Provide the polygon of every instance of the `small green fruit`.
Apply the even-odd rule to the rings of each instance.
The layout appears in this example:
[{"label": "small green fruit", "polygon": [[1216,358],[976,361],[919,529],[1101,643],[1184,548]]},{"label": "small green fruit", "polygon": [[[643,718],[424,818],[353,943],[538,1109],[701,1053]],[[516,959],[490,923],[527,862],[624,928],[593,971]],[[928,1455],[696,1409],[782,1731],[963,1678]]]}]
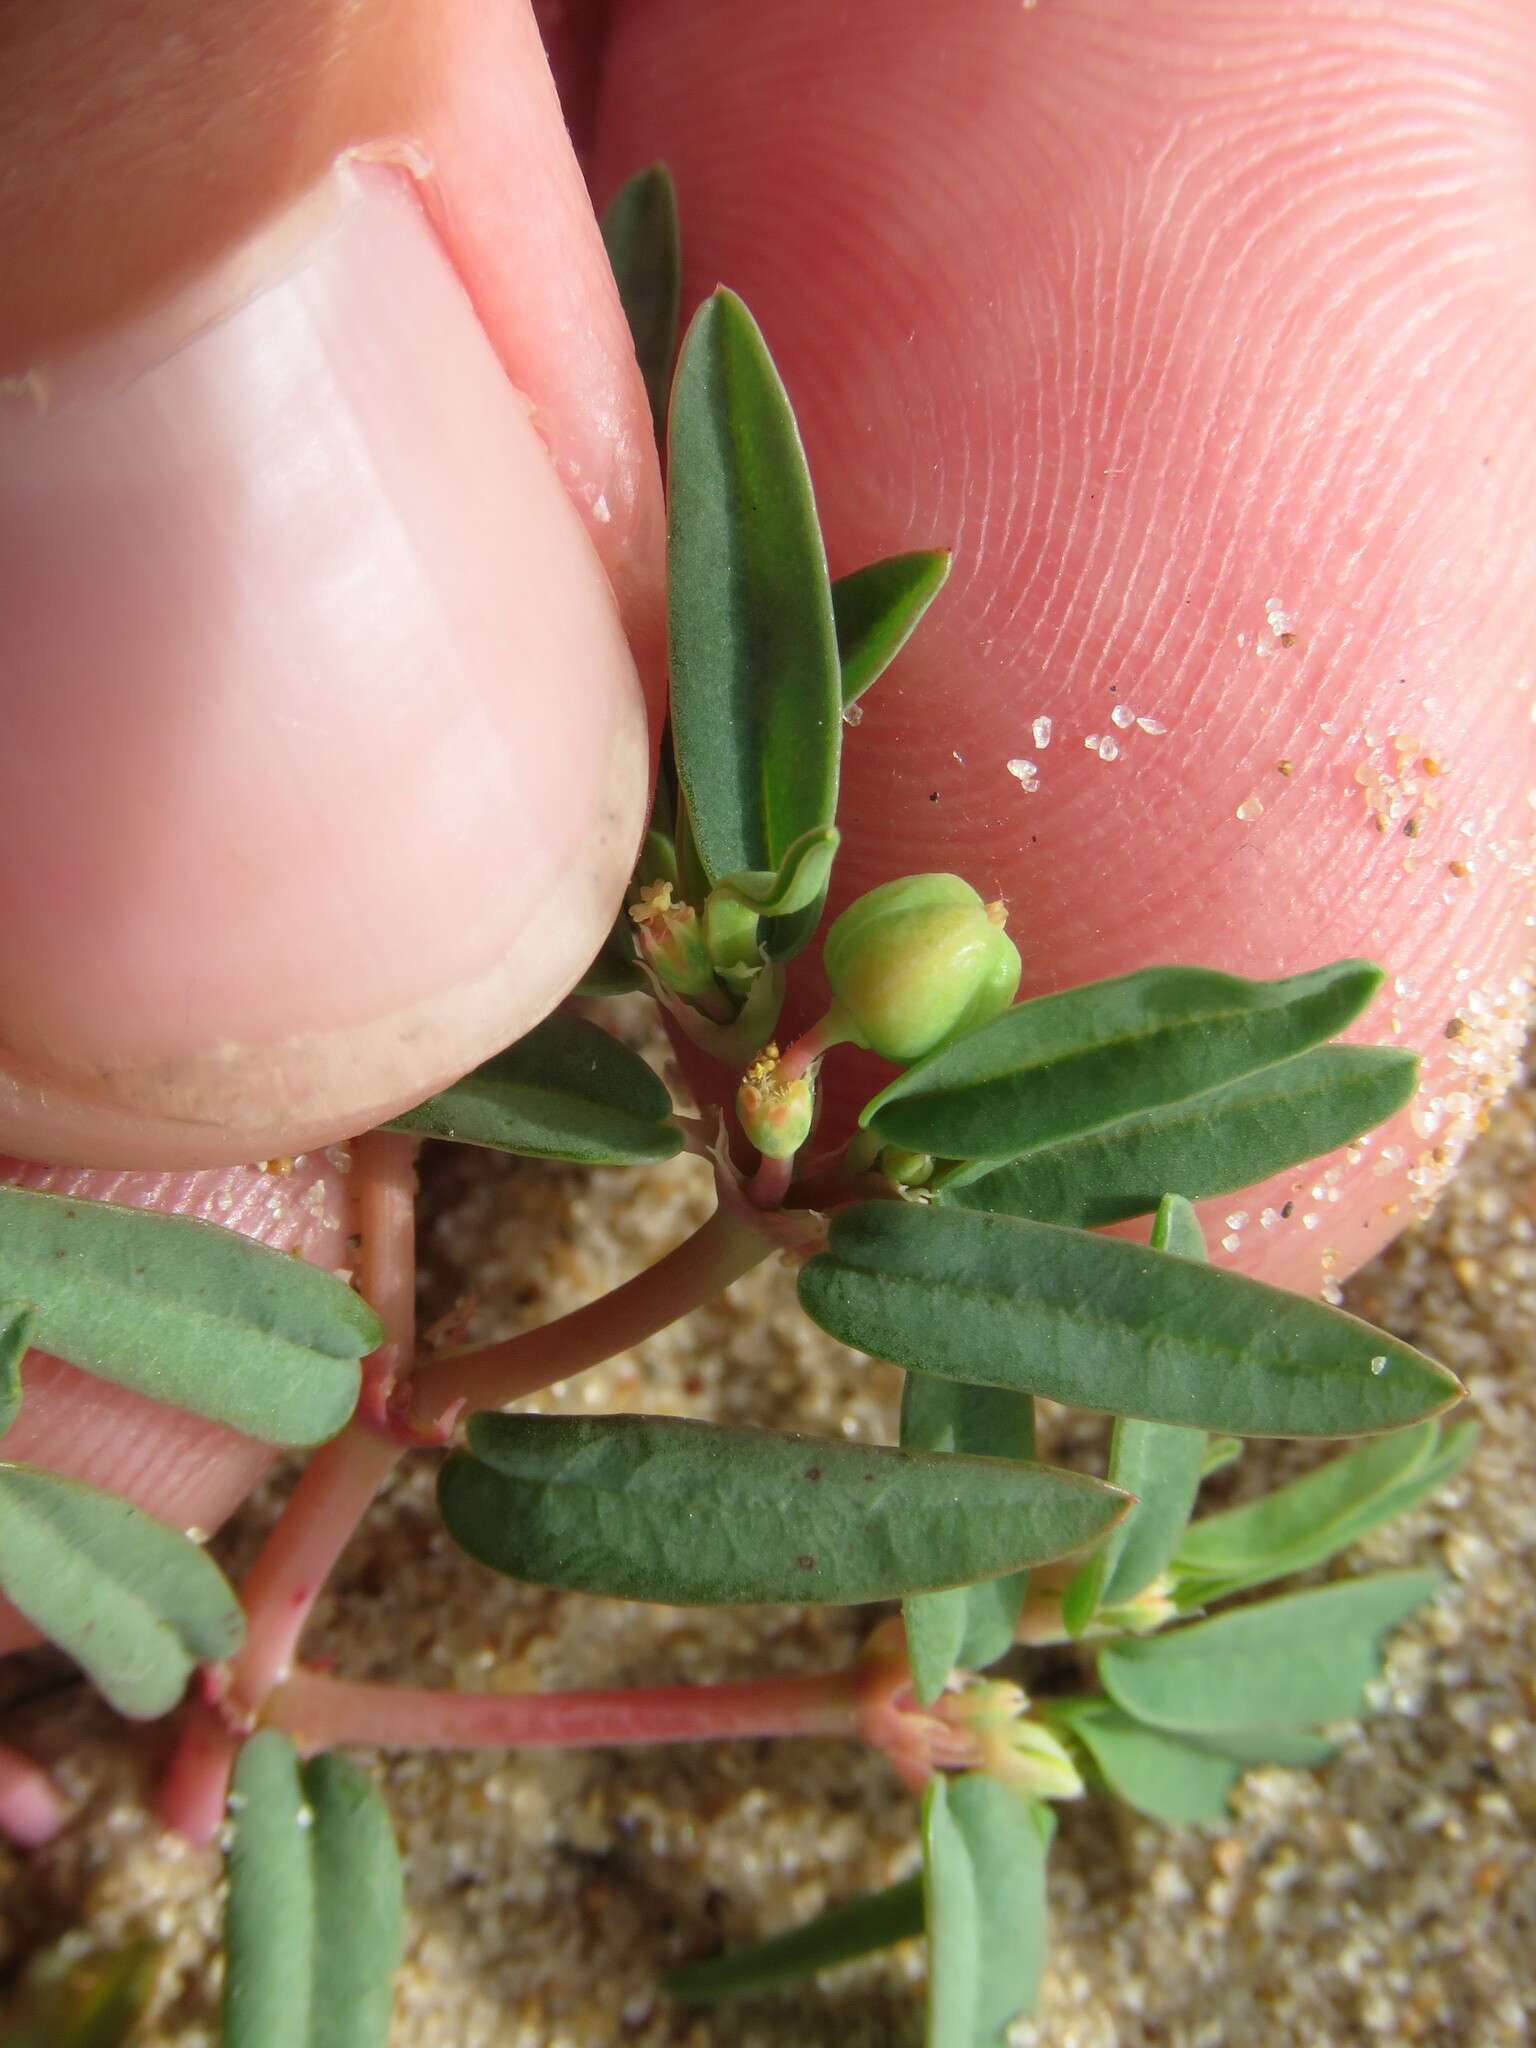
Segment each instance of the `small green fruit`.
[{"label": "small green fruit", "polygon": [[815,1095],[810,1077],[804,1073],[784,1083],[778,1079],[778,1048],[771,1044],[764,1048],[744,1077],[737,1094],[736,1109],[743,1131],[765,1158],[793,1158],[807,1139],[814,1121]]},{"label": "small green fruit", "polygon": [[856,901],[832,925],[824,946],[825,969],[836,1001],[852,1027],[852,1039],[898,1064],[910,1064],[992,1018],[1012,1004],[1022,972],[1019,954],[1004,930],[1004,905],[984,903],[975,890],[955,875],[932,874],[907,877],[879,886]]}]

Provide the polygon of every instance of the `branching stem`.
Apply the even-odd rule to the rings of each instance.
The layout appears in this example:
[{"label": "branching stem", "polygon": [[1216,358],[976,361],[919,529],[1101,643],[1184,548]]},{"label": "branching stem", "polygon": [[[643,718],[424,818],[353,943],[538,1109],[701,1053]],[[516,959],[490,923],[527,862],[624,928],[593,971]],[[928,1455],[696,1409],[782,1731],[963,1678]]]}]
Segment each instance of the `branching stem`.
[{"label": "branching stem", "polygon": [[681,1245],[611,1293],[555,1321],[483,1349],[423,1365],[413,1383],[416,1391],[409,1418],[411,1426],[426,1434],[442,1414],[459,1403],[473,1409],[497,1407],[543,1389],[637,1344],[713,1297],[768,1256],[776,1241],[724,1204]]},{"label": "branching stem", "polygon": [[[159,1801],[166,1823],[199,1843],[213,1839],[221,1818],[228,1775],[240,1736],[259,1716],[268,1696],[283,1681],[314,1602],[390,1467],[411,1442],[432,1441],[437,1421],[462,1406],[493,1407],[543,1388],[631,1347],[709,1299],[768,1255],[776,1241],[736,1212],[722,1206],[683,1244],[612,1293],[542,1328],[456,1358],[425,1363],[399,1431],[384,1431],[362,1414],[307,1465],[241,1592],[248,1619],[245,1645],[227,1670],[207,1675],[204,1700],[192,1704]],[[360,1286],[385,1323],[386,1343],[367,1364],[376,1384],[388,1387],[414,1345],[414,1140],[378,1131],[355,1142],[353,1173],[361,1237]]]}]

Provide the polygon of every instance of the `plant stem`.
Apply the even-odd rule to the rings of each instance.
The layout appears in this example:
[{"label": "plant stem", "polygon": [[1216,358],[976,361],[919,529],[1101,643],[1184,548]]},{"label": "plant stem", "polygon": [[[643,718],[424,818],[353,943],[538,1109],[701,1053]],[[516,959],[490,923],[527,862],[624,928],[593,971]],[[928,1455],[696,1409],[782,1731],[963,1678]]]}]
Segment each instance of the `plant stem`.
[{"label": "plant stem", "polygon": [[814,1068],[829,1050],[853,1040],[855,1028],[839,1004],[835,1004],[780,1055],[774,1066],[773,1077],[777,1085],[788,1086]]},{"label": "plant stem", "polygon": [[424,1433],[445,1413],[461,1403],[472,1409],[495,1407],[543,1389],[636,1344],[707,1301],[760,1262],[775,1248],[774,1240],[723,1204],[681,1245],[614,1291],[555,1321],[483,1349],[421,1366],[408,1422]]},{"label": "plant stem", "polygon": [[[202,1842],[216,1832],[240,1726],[251,1721],[288,1666],[311,1609],[341,1552],[403,1447],[356,1419],[308,1463],[241,1590],[248,1622],[245,1643],[223,1677],[216,1697],[194,1705],[161,1792],[161,1810],[167,1824]],[[362,1240],[359,1261],[359,1289],[381,1317],[387,1338],[367,1367],[387,1380],[411,1357],[414,1344],[415,1280],[414,1226],[415,1140],[404,1133],[372,1132],[353,1142],[354,1207]]]},{"label": "plant stem", "polygon": [[0,1745],[0,1834],[20,1848],[38,1848],[52,1840],[61,1830],[68,1816],[62,1799],[47,1772],[38,1764],[7,1745]]},{"label": "plant stem", "polygon": [[747,1195],[755,1206],[765,1209],[777,1208],[782,1205],[793,1178],[794,1156],[774,1156],[763,1154],[752,1177],[746,1184]]},{"label": "plant stem", "polygon": [[722,1684],[544,1694],[508,1693],[457,1694],[342,1681],[300,1668],[271,1695],[263,1720],[286,1731],[306,1754],[343,1742],[393,1749],[561,1748],[705,1741],[750,1737],[815,1735],[857,1737],[859,1682],[857,1671]]}]

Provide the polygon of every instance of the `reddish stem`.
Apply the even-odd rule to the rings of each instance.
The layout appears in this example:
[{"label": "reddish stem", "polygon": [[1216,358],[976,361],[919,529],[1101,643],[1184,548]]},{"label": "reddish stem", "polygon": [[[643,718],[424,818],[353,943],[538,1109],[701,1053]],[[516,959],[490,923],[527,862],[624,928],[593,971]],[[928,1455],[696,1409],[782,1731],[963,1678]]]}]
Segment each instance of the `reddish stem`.
[{"label": "reddish stem", "polygon": [[758,1167],[746,1185],[746,1192],[751,1202],[759,1208],[770,1209],[781,1206],[789,1190],[793,1177],[794,1155],[776,1157],[764,1154],[760,1156]]},{"label": "reddish stem", "polygon": [[557,1320],[486,1348],[421,1366],[413,1384],[417,1389],[408,1420],[413,1429],[428,1433],[444,1410],[459,1402],[473,1409],[494,1408],[545,1388],[635,1345],[716,1295],[770,1254],[776,1243],[723,1205],[681,1245],[614,1291]]},{"label": "reddish stem", "polygon": [[400,1749],[560,1748],[672,1743],[773,1736],[858,1736],[859,1678],[857,1671],[722,1684],[541,1694],[511,1693],[456,1694],[341,1681],[301,1667],[272,1694],[263,1719],[287,1732],[306,1754],[340,1743]]},{"label": "reddish stem", "polygon": [[851,1022],[835,1003],[832,1008],[784,1051],[774,1064],[773,1079],[778,1086],[788,1086],[816,1066],[829,1050],[851,1041],[853,1034]]},{"label": "reddish stem", "polygon": [[40,1765],[8,1746],[0,1745],[0,1833],[20,1848],[42,1847],[59,1833],[68,1817],[65,1805],[50,1776]]},{"label": "reddish stem", "polygon": [[[167,1824],[200,1843],[211,1839],[217,1828],[240,1730],[252,1724],[262,1703],[289,1666],[301,1632],[330,1572],[400,1450],[397,1444],[356,1420],[310,1460],[241,1590],[248,1624],[244,1646],[209,1697],[191,1707],[182,1740],[162,1787],[160,1807]],[[372,1373],[387,1381],[411,1358],[414,1342],[414,1139],[402,1134],[375,1132],[355,1140],[352,1150],[356,1213],[361,1237],[359,1289],[380,1314],[387,1340],[368,1362]]]}]

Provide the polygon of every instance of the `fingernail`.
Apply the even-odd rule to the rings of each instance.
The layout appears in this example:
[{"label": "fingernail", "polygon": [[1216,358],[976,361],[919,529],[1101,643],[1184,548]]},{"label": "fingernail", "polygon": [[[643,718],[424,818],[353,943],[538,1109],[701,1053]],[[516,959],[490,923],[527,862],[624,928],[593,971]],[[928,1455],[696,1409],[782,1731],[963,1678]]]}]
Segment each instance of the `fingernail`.
[{"label": "fingernail", "polygon": [[567,990],[595,952],[621,895],[643,820],[648,766],[639,690],[608,585],[521,397],[508,383],[405,175],[347,166],[303,210],[149,321],[12,386],[0,410],[0,668],[10,708],[0,764],[0,1140],[11,1150],[110,1164],[211,1164],[309,1148],[404,1107],[527,1028]]}]

